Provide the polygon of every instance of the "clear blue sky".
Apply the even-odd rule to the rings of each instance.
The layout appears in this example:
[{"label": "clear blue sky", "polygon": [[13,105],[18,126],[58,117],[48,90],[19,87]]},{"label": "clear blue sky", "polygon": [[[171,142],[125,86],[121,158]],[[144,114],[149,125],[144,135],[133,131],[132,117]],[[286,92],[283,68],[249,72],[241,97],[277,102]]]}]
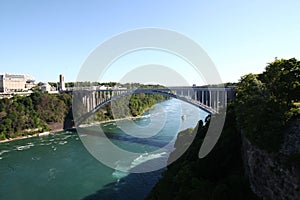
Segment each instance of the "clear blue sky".
[{"label": "clear blue sky", "polygon": [[[91,51],[108,38],[121,32],[144,27],[157,27],[171,29],[188,36],[199,44],[209,55],[218,69],[224,82],[231,81],[237,81],[243,75],[247,73],[258,73],[262,72],[267,63],[273,61],[275,57],[282,58],[300,57],[300,0],[276,1],[272,0],[248,0],[222,1],[196,0],[192,1],[160,0],[143,1],[139,0],[132,1],[128,0],[91,1],[59,0],[46,1],[38,0],[0,0],[0,72],[25,73],[34,76],[37,81],[57,81],[60,73],[64,74],[67,81],[75,81],[82,64],[88,56]],[[108,75],[107,80],[115,81],[115,77]]]}]

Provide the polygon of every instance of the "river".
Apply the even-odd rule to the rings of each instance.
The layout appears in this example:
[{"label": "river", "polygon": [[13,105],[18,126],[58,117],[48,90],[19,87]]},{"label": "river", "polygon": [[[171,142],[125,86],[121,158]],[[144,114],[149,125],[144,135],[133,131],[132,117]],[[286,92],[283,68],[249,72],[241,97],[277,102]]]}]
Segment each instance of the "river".
[{"label": "river", "polygon": [[[37,199],[50,200],[54,199],[58,200],[67,199],[119,199],[126,200],[143,199],[159,179],[165,168],[147,173],[128,173],[116,170],[106,166],[93,157],[86,149],[76,131],[63,131],[51,135],[40,137],[34,137],[26,139],[13,141],[0,144],[0,199],[21,200],[28,199],[32,200]],[[113,143],[124,149],[136,152],[143,152],[143,154],[130,161],[131,166],[137,166],[152,159],[156,159],[156,162],[165,163],[171,150],[170,148],[164,152],[154,156],[147,153],[163,146],[168,143],[174,143],[177,133],[181,130],[195,127],[198,121],[205,118],[207,113],[188,104],[175,99],[172,99],[159,103],[150,110],[144,113],[144,117],[138,119],[134,119],[135,125],[142,126],[146,126],[150,123],[158,123],[165,119],[164,125],[156,136],[145,139],[135,138],[125,133],[118,127],[118,123],[114,122],[108,122],[89,128],[102,128]],[[127,127],[126,131],[140,131],[132,127],[132,121],[125,120],[120,122]],[[182,115],[186,116],[186,120],[182,120]],[[138,134],[144,134],[140,132]]]}]

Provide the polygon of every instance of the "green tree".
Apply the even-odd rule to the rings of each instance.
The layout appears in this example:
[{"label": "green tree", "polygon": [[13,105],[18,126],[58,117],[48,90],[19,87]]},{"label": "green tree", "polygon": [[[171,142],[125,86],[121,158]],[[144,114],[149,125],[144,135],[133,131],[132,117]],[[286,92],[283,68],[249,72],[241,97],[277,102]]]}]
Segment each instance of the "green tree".
[{"label": "green tree", "polygon": [[262,80],[267,86],[270,92],[279,100],[285,102],[290,106],[293,101],[300,101],[300,62],[293,58],[287,60],[283,59],[277,59],[273,62],[268,64],[264,73],[260,75]]},{"label": "green tree", "polygon": [[262,119],[262,112],[256,112],[257,110],[261,111],[265,110],[266,104],[268,97],[266,89],[263,83],[258,79],[258,75],[249,74],[242,77],[236,89],[237,91],[236,102],[237,120],[240,127],[248,137],[251,137],[251,133],[260,131],[260,123]]},{"label": "green tree", "polygon": [[254,144],[269,151],[277,151],[279,148],[283,137],[282,134],[282,130],[291,118],[293,118],[297,113],[292,109],[296,106],[292,103],[299,100],[300,82],[300,69],[299,71],[300,62],[293,58],[288,60],[281,59],[281,60],[276,59],[274,62],[268,64],[265,71],[261,74],[257,75],[249,74],[241,78],[241,79],[237,86],[236,106],[237,119],[239,126],[243,131],[247,138]]}]

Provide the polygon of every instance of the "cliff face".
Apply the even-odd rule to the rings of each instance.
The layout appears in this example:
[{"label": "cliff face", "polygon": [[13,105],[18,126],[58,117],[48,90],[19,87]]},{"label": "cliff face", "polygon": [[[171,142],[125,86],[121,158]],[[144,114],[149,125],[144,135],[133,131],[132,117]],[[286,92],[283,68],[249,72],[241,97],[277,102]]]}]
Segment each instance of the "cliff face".
[{"label": "cliff face", "polygon": [[[204,125],[201,121],[195,129],[196,130],[187,130],[178,134],[175,146],[175,151],[169,156],[169,161],[173,160],[173,156],[184,149],[186,149],[185,153],[178,159],[170,165],[168,166],[168,170],[163,173],[163,177],[155,186],[146,199],[148,200],[181,199],[198,199],[227,200],[235,199],[252,200],[257,198],[251,191],[244,175],[244,171],[242,159],[240,152],[241,146],[241,140],[240,135],[235,126],[235,116],[233,110],[229,108],[227,115],[223,131],[216,145],[210,153],[205,158],[199,159],[198,157],[198,153],[206,133],[209,126],[209,122]],[[186,145],[191,141],[193,142],[190,146]]]},{"label": "cliff face", "polygon": [[176,154],[176,149],[185,148],[185,141],[190,141],[192,135],[196,137],[195,138],[184,154],[177,160],[168,167],[162,178],[153,189],[146,199],[223,199],[257,199],[257,197],[264,199],[300,199],[300,117],[292,122],[284,131],[284,140],[279,151],[275,153],[270,153],[255,146],[237,130],[235,120],[233,113],[229,109],[222,135],[217,144],[207,157],[200,159],[198,157],[198,152],[208,127],[199,125],[193,132],[189,130],[183,132],[178,135],[175,145],[175,152],[172,153],[169,159],[172,159],[172,154]]},{"label": "cliff face", "polygon": [[278,153],[269,153],[251,144],[246,138],[242,136],[242,150],[245,172],[246,176],[248,177],[251,189],[256,195],[264,199],[299,199],[300,195],[300,117],[290,124],[290,126],[284,131],[284,141]]}]

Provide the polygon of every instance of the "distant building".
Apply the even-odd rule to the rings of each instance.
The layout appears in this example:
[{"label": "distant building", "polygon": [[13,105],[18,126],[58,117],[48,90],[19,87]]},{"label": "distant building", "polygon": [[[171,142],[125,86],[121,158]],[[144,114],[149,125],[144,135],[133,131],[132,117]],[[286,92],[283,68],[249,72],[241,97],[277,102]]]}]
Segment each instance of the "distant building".
[{"label": "distant building", "polygon": [[17,74],[10,74],[6,73],[4,74],[0,74],[0,92],[15,92],[28,90],[35,86],[34,81],[34,80],[31,76],[27,75]]},{"label": "distant building", "polygon": [[43,85],[41,87],[41,92],[45,93],[46,92],[50,92],[51,90],[51,85],[47,83],[43,83]]},{"label": "distant building", "polygon": [[43,83],[40,88],[42,93],[57,94],[58,92],[56,87],[52,86],[48,83]]},{"label": "distant building", "polygon": [[98,88],[101,90],[107,90],[109,88],[106,86],[102,85]]},{"label": "distant building", "polygon": [[62,91],[66,90],[65,86],[65,82],[64,77],[61,73],[59,76],[59,90]]}]

